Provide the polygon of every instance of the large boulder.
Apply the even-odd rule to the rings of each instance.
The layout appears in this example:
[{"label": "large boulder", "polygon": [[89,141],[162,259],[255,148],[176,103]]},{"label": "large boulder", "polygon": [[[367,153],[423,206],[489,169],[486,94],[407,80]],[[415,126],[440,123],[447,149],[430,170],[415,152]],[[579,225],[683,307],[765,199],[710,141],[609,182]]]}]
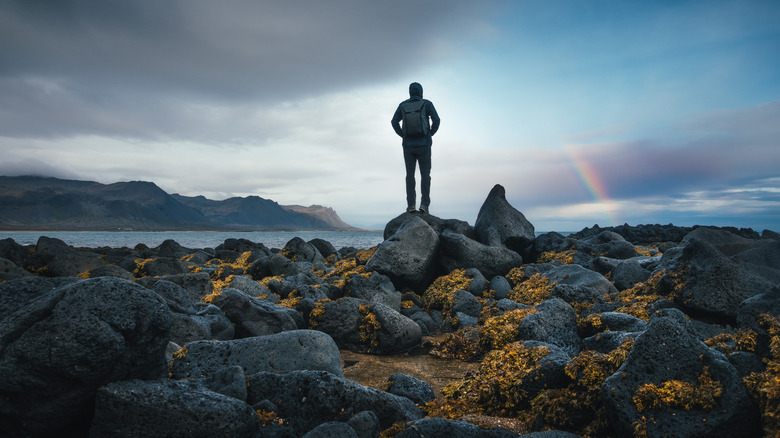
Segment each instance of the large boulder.
[{"label": "large boulder", "polygon": [[374,271],[387,276],[392,280],[397,289],[408,287],[414,289],[423,289],[435,276],[434,268],[439,249],[439,236],[425,221],[418,216],[413,216],[391,236],[378,246],[377,250],[364,267],[369,271]]},{"label": "large boulder", "polygon": [[693,240],[697,240],[705,242],[709,244],[723,254],[728,257],[735,255],[744,251],[763,246],[771,242],[767,240],[753,239],[746,238],[730,232],[726,230],[710,227],[697,227],[683,238],[680,246],[684,246]]},{"label": "large boulder", "polygon": [[752,273],[762,277],[775,285],[780,286],[780,240],[772,240],[761,246],[744,251],[733,256],[732,259],[740,264],[747,270]]},{"label": "large boulder", "polygon": [[325,259],[315,246],[299,237],[295,237],[289,241],[282,250],[281,254],[289,258],[294,261],[304,261],[314,263],[324,263]]},{"label": "large boulder", "polygon": [[41,236],[38,240],[34,251],[28,253],[21,267],[40,276],[55,277],[74,277],[85,271],[96,268],[105,264],[96,254],[82,251],[78,251],[59,239]]},{"label": "large boulder", "polygon": [[517,339],[541,341],[558,347],[573,358],[580,350],[580,339],[577,333],[577,317],[573,308],[568,304],[560,299],[554,298],[541,303],[535,306],[536,312],[528,315],[519,323]]},{"label": "large boulder", "polygon": [[672,292],[674,301],[688,309],[721,318],[728,322],[736,318],[738,306],[741,302],[755,295],[768,292],[772,289],[772,285],[762,277],[752,273],[704,240],[689,238],[680,250],[666,252],[659,268],[665,268],[666,272],[659,287],[667,288],[659,293]]},{"label": "large boulder", "polygon": [[154,436],[233,437],[255,438],[260,428],[260,422],[258,416],[251,406],[244,401],[214,392],[196,382],[188,381],[175,381],[167,380],[147,381],[132,380],[112,383],[98,390],[95,405],[95,414],[90,431],[90,437],[150,437]]},{"label": "large boulder", "polygon": [[296,310],[250,296],[236,289],[227,288],[222,290],[219,296],[212,303],[220,308],[235,325],[235,337],[246,337],[259,336],[305,328],[305,323],[302,316]]},{"label": "large boulder", "polygon": [[182,352],[176,356],[171,366],[171,377],[177,379],[210,377],[219,369],[232,366],[240,366],[248,375],[263,371],[274,372],[286,372],[296,370],[322,370],[339,376],[343,375],[340,353],[336,344],[331,337],[322,332],[310,330],[295,330],[271,335],[224,341],[197,341],[187,344]]},{"label": "large boulder", "polygon": [[585,268],[579,265],[574,264],[572,265],[560,265],[544,271],[543,275],[548,278],[551,283],[556,283],[562,285],[568,285],[582,287],[590,289],[596,294],[605,295],[618,292],[613,284],[602,275],[596,272]]},{"label": "large boulder", "polygon": [[76,434],[83,433],[92,413],[92,404],[98,387],[113,381],[132,379],[155,379],[168,376],[164,353],[170,338],[171,313],[163,299],[154,292],[126,280],[108,277],[102,277],[77,282],[45,292],[4,317],[0,325],[0,411],[0,429],[9,435],[47,436],[69,430]]},{"label": "large boulder", "polygon": [[27,277],[32,275],[31,273],[20,267],[10,260],[0,257],[0,281],[5,281],[22,277]]},{"label": "large boulder", "polygon": [[182,345],[195,340],[216,339],[233,339],[235,332],[232,323],[219,308],[211,304],[189,301],[189,293],[182,287],[169,281],[162,280],[155,282],[151,289],[165,299],[169,308],[173,313],[173,321],[171,329],[171,341],[177,344]]},{"label": "large boulder", "polygon": [[317,304],[310,314],[310,326],[331,336],[340,347],[348,350],[378,354],[392,354],[406,351],[420,344],[422,337],[421,327],[409,318],[383,304],[354,298],[342,298],[335,301],[323,301]]},{"label": "large boulder", "polygon": [[493,277],[497,275],[503,275],[513,268],[522,265],[522,257],[516,252],[501,246],[490,246],[446,229],[440,236],[442,257],[441,262],[445,272],[450,272],[455,269],[474,268],[478,270],[486,277]]},{"label": "large boulder", "polygon": [[442,219],[436,216],[428,214],[421,215],[416,213],[404,213],[389,221],[384,230],[384,239],[386,240],[396,233],[405,223],[414,218],[419,218],[427,223],[437,234],[441,234],[445,230],[449,230],[456,233],[463,234],[472,239],[477,239],[477,234],[473,227],[464,221],[455,219]]},{"label": "large boulder", "polygon": [[480,209],[475,224],[475,229],[481,242],[487,245],[508,248],[516,252],[521,253],[532,244],[535,238],[534,226],[525,218],[523,214],[508,203],[504,187],[500,185],[495,185],[490,192]]},{"label": "large boulder", "polygon": [[370,301],[384,304],[396,311],[400,311],[402,294],[396,290],[394,285],[388,277],[373,271],[368,278],[358,275],[352,276],[347,284],[345,288],[345,295]]},{"label": "large boulder", "polygon": [[322,371],[295,371],[287,373],[277,373],[263,372],[248,376],[249,388],[248,402],[254,405],[265,400],[270,400],[278,407],[276,414],[290,424],[297,435],[302,435],[320,424],[337,419],[346,421],[359,412],[369,410],[376,414],[382,429],[387,429],[395,423],[417,420],[423,417],[420,409],[409,399],[361,385],[353,381]]},{"label": "large boulder", "polygon": [[409,375],[399,373],[389,376],[386,391],[390,393],[408,398],[417,404],[422,405],[428,402],[434,401],[436,397],[434,391],[428,383]]},{"label": "large boulder", "polygon": [[180,286],[188,292],[189,301],[199,301],[204,297],[212,293],[214,287],[212,282],[208,273],[204,272],[199,272],[195,273],[186,273],[167,276],[139,278],[136,282],[145,287],[152,289],[157,281],[166,281],[174,283]]},{"label": "large boulder", "polygon": [[753,403],[737,371],[723,354],[709,347],[699,340],[682,312],[674,308],[657,312],[652,318],[645,332],[638,336],[629,355],[621,367],[602,384],[601,392],[611,423],[620,435],[632,435],[637,424],[642,425],[648,437],[677,436],[681,437],[708,436],[728,437],[735,436],[757,436],[760,426],[757,407]]}]

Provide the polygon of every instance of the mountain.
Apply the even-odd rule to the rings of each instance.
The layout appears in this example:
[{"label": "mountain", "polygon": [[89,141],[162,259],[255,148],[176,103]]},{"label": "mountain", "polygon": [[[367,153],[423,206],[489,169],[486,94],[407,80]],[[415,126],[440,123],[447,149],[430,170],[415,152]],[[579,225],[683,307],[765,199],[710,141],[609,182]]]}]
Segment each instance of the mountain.
[{"label": "mountain", "polygon": [[[176,194],[170,195],[151,182],[136,181],[115,183],[106,185],[95,182],[29,176],[9,177],[0,176],[0,230],[114,230],[118,229],[155,230],[318,230],[354,229],[340,220],[333,209],[320,207],[307,213],[305,207],[290,209],[280,206],[276,202],[255,196],[230,198],[223,201],[209,200],[202,196],[187,197]],[[332,214],[323,214],[319,211],[331,210]]]},{"label": "mountain", "polygon": [[321,220],[330,225],[331,227],[341,229],[354,229],[354,228],[342,220],[333,208],[316,205],[312,205],[307,207],[296,205],[281,206],[287,210],[312,216]]}]

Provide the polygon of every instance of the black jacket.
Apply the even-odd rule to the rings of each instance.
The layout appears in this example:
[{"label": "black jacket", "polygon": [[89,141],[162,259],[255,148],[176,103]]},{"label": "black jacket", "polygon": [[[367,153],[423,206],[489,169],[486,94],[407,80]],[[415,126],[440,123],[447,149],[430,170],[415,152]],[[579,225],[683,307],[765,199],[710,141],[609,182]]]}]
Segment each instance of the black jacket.
[{"label": "black jacket", "polygon": [[[422,86],[418,83],[414,82],[409,86],[410,99],[406,100],[399,105],[391,121],[393,128],[398,135],[403,138],[402,145],[405,147],[415,147],[426,146],[430,147],[432,144],[432,137],[438,130],[440,123],[440,119],[432,102],[422,98],[423,93]],[[401,105],[407,102],[425,100],[426,111],[431,123],[428,135],[424,137],[420,137],[408,138],[404,137],[401,127],[402,114]]]}]

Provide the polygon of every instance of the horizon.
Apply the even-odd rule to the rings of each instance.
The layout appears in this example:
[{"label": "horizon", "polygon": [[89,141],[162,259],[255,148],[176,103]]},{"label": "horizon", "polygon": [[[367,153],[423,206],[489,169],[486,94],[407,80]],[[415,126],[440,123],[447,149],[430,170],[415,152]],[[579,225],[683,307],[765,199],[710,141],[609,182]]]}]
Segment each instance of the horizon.
[{"label": "horizon", "polygon": [[449,1],[372,3],[349,0],[276,3],[231,1],[105,2],[95,5],[78,0],[42,4],[11,0],[0,7],[0,175],[30,174],[111,184],[136,180],[152,182],[168,193],[212,199],[257,196],[285,205],[320,205],[334,209],[343,221],[358,228],[375,228],[405,211],[404,170],[400,141],[389,125],[394,109],[408,94],[408,83],[419,82],[443,119],[433,145],[431,214],[474,224],[480,207],[495,183],[506,187],[507,200],[538,229],[576,231],[587,227],[650,224],[698,225],[780,230],[780,56],[780,3],[772,1],[689,0],[678,2],[545,2],[491,0],[477,4]]}]

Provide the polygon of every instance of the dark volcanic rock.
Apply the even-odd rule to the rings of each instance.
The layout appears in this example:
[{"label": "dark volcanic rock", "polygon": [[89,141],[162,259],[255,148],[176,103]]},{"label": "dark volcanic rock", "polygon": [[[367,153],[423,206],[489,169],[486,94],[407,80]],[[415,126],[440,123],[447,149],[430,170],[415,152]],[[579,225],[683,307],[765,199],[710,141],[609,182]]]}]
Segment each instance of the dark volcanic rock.
[{"label": "dark volcanic rock", "polygon": [[28,254],[23,263],[22,267],[29,271],[42,276],[52,277],[67,276],[74,277],[85,271],[104,265],[104,262],[95,254],[76,250],[59,239],[41,236],[37,243],[35,251]]},{"label": "dark volcanic rock", "polygon": [[430,214],[404,213],[388,222],[384,230],[384,239],[388,239],[393,235],[406,223],[415,217],[421,219],[429,225],[437,234],[441,234],[444,230],[449,230],[456,233],[462,234],[472,239],[477,239],[476,231],[467,222],[455,219],[442,219]]},{"label": "dark volcanic rock", "polygon": [[421,289],[425,287],[435,278],[434,267],[439,248],[439,236],[429,225],[418,216],[413,216],[391,236],[381,244],[365,266],[366,270],[378,272],[389,277],[398,289],[409,287],[413,289]]},{"label": "dark volcanic rock", "polygon": [[97,393],[95,415],[90,431],[90,437],[150,437],[154,436],[241,437],[252,438],[256,437],[260,427],[259,418],[250,405],[243,401],[208,390],[196,382],[167,380],[149,381],[132,380],[113,383],[101,388]]},{"label": "dark volcanic rock", "polygon": [[145,287],[152,289],[155,283],[159,281],[168,281],[177,284],[186,290],[189,294],[189,300],[195,302],[199,301],[204,297],[212,293],[213,289],[213,284],[207,272],[199,272],[197,273],[187,273],[169,276],[153,277],[146,277],[136,280],[137,283]]},{"label": "dark volcanic rock", "polygon": [[406,351],[420,344],[422,337],[421,329],[419,325],[409,318],[382,304],[354,298],[343,298],[338,300],[318,303],[310,318],[312,328],[322,331],[330,335],[341,348],[361,352],[368,352],[376,354],[393,354]]},{"label": "dark volcanic rock", "polygon": [[525,317],[520,323],[518,329],[518,339],[533,340],[540,341],[560,347],[567,354],[574,357],[580,350],[580,339],[577,333],[577,318],[573,308],[560,299],[552,299],[535,306],[537,313],[533,313]]},{"label": "dark volcanic rock", "polygon": [[405,397],[420,405],[433,401],[436,397],[434,392],[430,385],[423,381],[414,377],[400,373],[392,375],[388,378],[388,386],[386,390],[389,393]]},{"label": "dark volcanic rock", "polygon": [[[659,312],[652,318],[646,331],[636,338],[630,354],[618,371],[603,383],[601,392],[612,424],[621,435],[631,435],[635,424],[644,417],[655,420],[646,422],[647,436],[652,437],[675,436],[755,436],[760,429],[757,409],[750,398],[738,373],[722,353],[708,347],[697,338],[683,313],[673,308]],[[640,410],[636,400],[638,390],[645,384],[661,386],[666,382],[677,381],[700,387],[709,388],[716,384],[708,382],[717,382],[723,392],[718,397],[712,389],[701,389],[706,392],[688,403],[694,404],[693,409],[649,401],[645,401]],[[694,405],[703,401],[711,396],[713,407]]]},{"label": "dark volcanic rock", "polygon": [[323,370],[338,376],[343,375],[340,353],[333,339],[325,333],[311,330],[297,330],[271,335],[224,341],[197,341],[187,344],[183,356],[176,357],[171,367],[171,375],[174,379],[203,378],[212,376],[217,370],[231,366],[240,366],[248,375],[263,371],[276,372],[286,372],[296,370]]},{"label": "dark volcanic rock", "polygon": [[416,421],[403,431],[396,435],[397,438],[449,437],[470,438],[514,438],[519,435],[500,429],[488,430],[482,429],[478,426],[469,422],[460,420],[452,420],[441,418],[431,417],[433,418],[424,418]]},{"label": "dark volcanic rock", "polygon": [[66,430],[83,430],[92,412],[92,402],[98,387],[109,382],[136,378],[155,379],[168,375],[164,352],[170,339],[171,314],[164,300],[154,292],[128,281],[107,277],[77,282],[43,293],[0,321],[0,364],[2,407],[0,417],[0,429],[11,435],[47,435]]},{"label": "dark volcanic rock", "polygon": [[235,289],[226,288],[222,290],[219,296],[212,303],[223,310],[225,314],[235,325],[235,335],[240,338],[264,335],[305,328],[305,322],[300,314],[293,309],[253,297]]},{"label": "dark volcanic rock", "polygon": [[493,277],[497,275],[503,275],[513,268],[522,265],[522,257],[516,252],[501,246],[489,246],[460,234],[445,230],[440,236],[442,255],[441,263],[446,272],[461,268],[476,268],[486,277]]},{"label": "dark volcanic rock", "polygon": [[277,415],[288,421],[297,434],[302,435],[322,423],[336,419],[346,421],[358,412],[369,410],[375,412],[383,430],[397,422],[416,420],[423,417],[420,409],[409,399],[370,388],[323,371],[295,371],[281,374],[263,372],[249,376],[249,403],[254,404],[268,399],[278,407]]},{"label": "dark volcanic rock", "polygon": [[500,185],[495,185],[480,209],[475,224],[475,229],[481,242],[487,245],[508,248],[516,252],[521,253],[532,244],[535,238],[535,231],[533,225],[525,218],[523,214],[510,205],[507,201],[504,187]]}]

